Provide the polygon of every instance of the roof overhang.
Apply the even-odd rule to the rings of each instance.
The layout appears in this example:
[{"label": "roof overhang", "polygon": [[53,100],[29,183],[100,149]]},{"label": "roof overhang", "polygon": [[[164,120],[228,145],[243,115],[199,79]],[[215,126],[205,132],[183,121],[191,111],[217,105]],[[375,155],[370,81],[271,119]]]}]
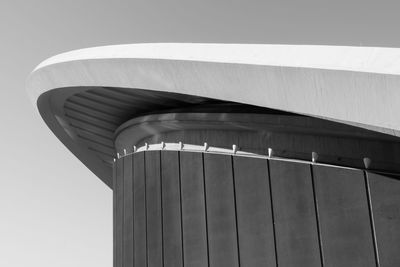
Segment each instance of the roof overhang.
[{"label": "roof overhang", "polygon": [[[102,179],[109,183],[105,176],[109,175],[89,153],[80,149],[78,144],[66,132],[62,121],[55,116],[57,107],[50,101],[52,89],[64,88],[65,95],[72,94],[77,87],[114,87],[131,89],[138,88],[145,90],[180,94],[236,102],[316,117],[334,121],[396,136],[400,136],[400,49],[391,48],[287,45],[198,44],[135,44],[92,48],[69,52],[50,58],[39,65],[30,76],[27,84],[28,92],[48,126],[65,145],[92,170],[97,174],[101,172],[105,173]],[[58,101],[65,101],[65,97],[60,97]]]}]

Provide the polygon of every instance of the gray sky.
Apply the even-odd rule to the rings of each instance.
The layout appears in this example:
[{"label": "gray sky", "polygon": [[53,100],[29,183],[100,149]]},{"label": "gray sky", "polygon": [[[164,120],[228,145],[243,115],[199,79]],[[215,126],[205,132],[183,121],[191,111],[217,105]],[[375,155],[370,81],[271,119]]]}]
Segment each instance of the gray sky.
[{"label": "gray sky", "polygon": [[0,266],[39,266],[43,267],[66,266],[112,266],[112,192],[80,163],[50,132],[35,112],[24,88],[26,77],[35,66],[47,57],[70,50],[88,47],[115,44],[149,42],[199,42],[313,44],[380,46],[400,47],[399,27],[400,23],[399,7],[395,2],[373,1],[242,1],[226,0],[202,1],[152,0],[138,1],[70,0],[66,1],[48,0],[0,0],[0,80],[2,88],[0,92],[1,141],[0,168]]}]

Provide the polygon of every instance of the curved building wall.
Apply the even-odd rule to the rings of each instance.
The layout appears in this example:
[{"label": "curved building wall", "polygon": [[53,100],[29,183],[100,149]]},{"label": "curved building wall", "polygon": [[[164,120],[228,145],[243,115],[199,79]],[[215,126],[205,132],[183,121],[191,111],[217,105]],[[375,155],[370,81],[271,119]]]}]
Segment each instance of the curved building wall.
[{"label": "curved building wall", "polygon": [[209,153],[159,150],[136,152],[117,159],[114,165],[114,266],[266,266],[400,266],[400,223],[399,204],[400,178],[355,169],[291,161],[276,158],[256,157]]}]

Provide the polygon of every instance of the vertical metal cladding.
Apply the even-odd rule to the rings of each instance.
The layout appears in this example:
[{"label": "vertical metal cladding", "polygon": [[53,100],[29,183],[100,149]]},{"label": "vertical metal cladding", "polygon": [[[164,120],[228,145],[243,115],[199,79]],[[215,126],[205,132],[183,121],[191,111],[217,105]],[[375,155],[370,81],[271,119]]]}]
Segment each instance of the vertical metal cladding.
[{"label": "vertical metal cladding", "polygon": [[360,170],[350,170],[342,168],[319,166],[314,166],[313,171],[314,175],[315,191],[318,207],[321,241],[322,239],[323,258],[327,266],[376,266],[375,263],[373,236],[368,205],[368,198],[365,184],[364,173]]},{"label": "vertical metal cladding", "polygon": [[114,176],[114,247],[115,251],[114,267],[147,266],[183,266],[305,266],[309,267],[318,266],[400,266],[400,258],[397,251],[400,246],[400,179],[352,169],[279,160],[194,152],[164,151],[145,151],[125,156],[115,161]]},{"label": "vertical metal cladding", "polygon": [[321,266],[321,261],[316,212],[313,191],[311,175],[311,169],[309,164],[297,163],[274,160],[269,162],[272,197],[276,238],[276,249],[280,266]]}]

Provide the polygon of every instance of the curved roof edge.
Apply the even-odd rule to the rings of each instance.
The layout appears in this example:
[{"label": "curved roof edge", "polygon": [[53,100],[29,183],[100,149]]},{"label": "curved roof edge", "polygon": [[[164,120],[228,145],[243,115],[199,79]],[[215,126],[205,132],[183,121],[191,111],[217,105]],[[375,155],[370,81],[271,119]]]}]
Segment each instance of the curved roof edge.
[{"label": "curved roof edge", "polygon": [[52,57],[44,61],[37,66],[35,70],[51,65],[76,60],[113,59],[155,59],[201,61],[207,62],[278,66],[289,67],[311,68],[365,72],[388,74],[400,74],[400,49],[396,48],[364,47],[340,46],[263,44],[223,44],[201,43],[145,43],[141,44],[131,44],[96,47],[76,50],[60,54]]},{"label": "curved roof edge", "polygon": [[54,89],[64,88],[68,91],[75,87],[114,87],[183,94],[241,103],[306,115],[331,120],[400,137],[400,49],[392,48],[295,45],[221,44],[159,43],[157,44],[139,44],[98,47],[73,51],[50,58],[39,65],[31,74],[27,82],[27,89],[32,101],[38,108],[47,124],[69,149],[72,145],[63,139],[65,134],[57,133],[64,128],[53,126],[58,123],[54,118],[49,124],[51,109],[50,105],[39,105],[38,101],[41,96]]},{"label": "curved roof edge", "polygon": [[391,48],[287,45],[198,44],[134,44],[91,48],[69,52],[50,58],[38,66],[29,77],[27,84],[28,91],[34,104],[42,93],[55,88],[78,86],[102,86],[146,89],[189,94],[260,106],[329,119],[360,126],[364,125],[368,128],[398,136],[400,128],[399,112],[400,94],[400,49]]}]

